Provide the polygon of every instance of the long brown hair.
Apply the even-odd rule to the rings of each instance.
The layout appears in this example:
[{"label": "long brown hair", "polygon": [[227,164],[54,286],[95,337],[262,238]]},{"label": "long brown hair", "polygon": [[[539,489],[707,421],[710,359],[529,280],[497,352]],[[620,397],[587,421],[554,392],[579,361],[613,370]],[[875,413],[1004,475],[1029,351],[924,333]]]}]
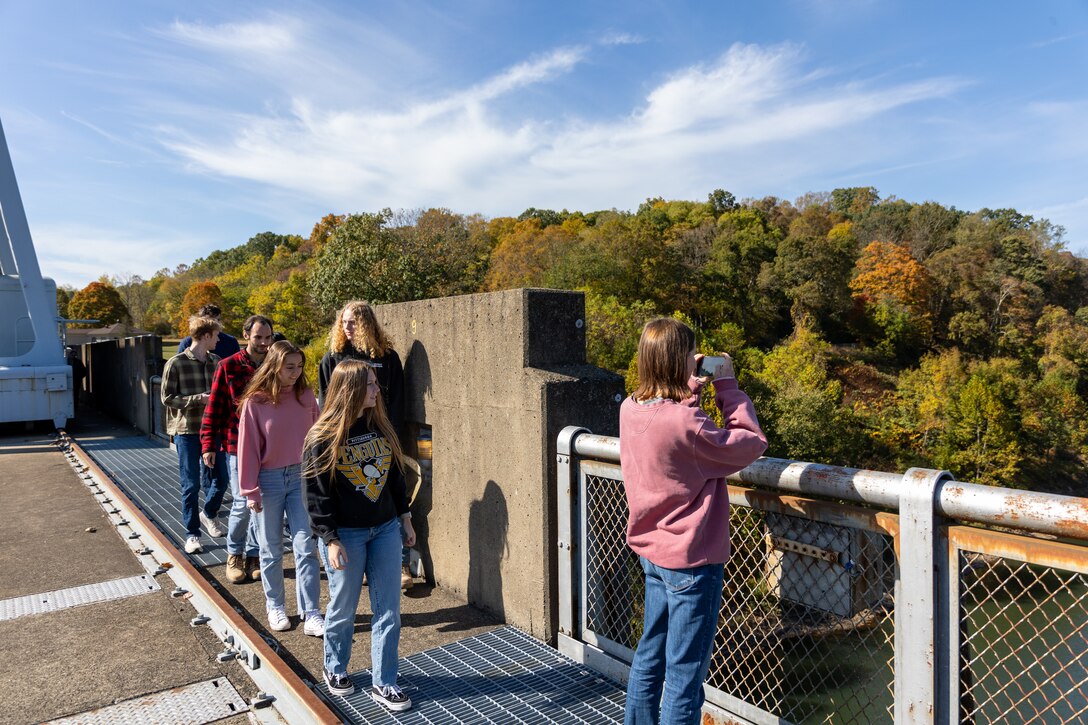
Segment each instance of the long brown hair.
[{"label": "long brown hair", "polygon": [[657,318],[645,323],[638,346],[638,364],[639,384],[634,394],[635,400],[644,401],[659,397],[679,401],[691,397],[692,393],[688,385],[687,356],[695,347],[696,340],[694,332],[685,324],[673,318]]},{"label": "long brown hair", "polygon": [[257,369],[238,401],[239,411],[246,401],[252,398],[277,404],[280,400],[281,388],[279,373],[288,355],[295,354],[301,355],[303,370],[293,387],[296,399],[300,402],[302,394],[310,388],[305,373],[305,352],[288,340],[280,340],[271,346],[263,362]]},{"label": "long brown hair", "polygon": [[[379,323],[370,304],[365,301],[349,301],[339,310],[329,333],[329,349],[335,353],[343,353],[350,343],[357,350],[377,359],[385,355],[393,346]],[[350,313],[356,323],[356,329],[353,340],[349,340],[343,330],[342,320],[345,313]]]},{"label": "long brown hair", "polygon": [[381,393],[377,394],[374,406],[364,410],[362,406],[367,395],[369,376],[373,369],[365,360],[349,359],[339,363],[331,375],[321,415],[305,436],[304,451],[316,450],[316,455],[306,457],[303,475],[310,477],[333,472],[339,455],[339,449],[347,439],[351,427],[361,416],[372,431],[377,430],[386,439],[402,472],[405,468],[404,455],[398,438],[388,417]]}]

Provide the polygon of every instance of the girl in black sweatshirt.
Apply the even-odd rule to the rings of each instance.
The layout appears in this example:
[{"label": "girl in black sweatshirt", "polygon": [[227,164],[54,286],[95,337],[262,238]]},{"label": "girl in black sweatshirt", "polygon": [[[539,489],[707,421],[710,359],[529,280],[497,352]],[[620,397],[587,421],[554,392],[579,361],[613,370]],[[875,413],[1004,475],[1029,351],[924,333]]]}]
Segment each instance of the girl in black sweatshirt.
[{"label": "girl in black sweatshirt", "polygon": [[331,373],[321,416],[306,436],[303,474],[313,531],[320,539],[328,566],[330,601],[326,612],[324,678],[332,694],[351,695],[355,687],[347,673],[356,610],[365,572],[368,580],[372,619],[371,627],[372,699],[389,709],[399,711],[411,708],[411,699],[396,685],[400,621],[401,536],[410,547],[415,541],[403,472],[404,458],[400,443],[386,412],[373,367],[359,360],[343,360]]}]

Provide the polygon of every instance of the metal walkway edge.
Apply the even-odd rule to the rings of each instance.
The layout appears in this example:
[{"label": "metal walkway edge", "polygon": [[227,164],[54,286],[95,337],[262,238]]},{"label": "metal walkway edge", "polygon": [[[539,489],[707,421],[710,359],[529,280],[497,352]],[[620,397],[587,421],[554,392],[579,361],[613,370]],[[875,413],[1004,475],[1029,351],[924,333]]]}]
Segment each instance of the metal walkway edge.
[{"label": "metal walkway edge", "polygon": [[135,552],[142,560],[158,562],[155,575],[167,574],[176,585],[171,596],[187,599],[197,612],[190,624],[195,627],[207,625],[224,644],[223,658],[241,660],[247,674],[264,693],[249,704],[254,708],[273,706],[285,721],[293,723],[336,723],[340,721],[323,699],[302,680],[264,639],[223,597],[149,517],[130,500],[124,491],[82,447],[61,430],[58,444],[98,502],[104,505],[111,523],[125,539],[138,548]]}]

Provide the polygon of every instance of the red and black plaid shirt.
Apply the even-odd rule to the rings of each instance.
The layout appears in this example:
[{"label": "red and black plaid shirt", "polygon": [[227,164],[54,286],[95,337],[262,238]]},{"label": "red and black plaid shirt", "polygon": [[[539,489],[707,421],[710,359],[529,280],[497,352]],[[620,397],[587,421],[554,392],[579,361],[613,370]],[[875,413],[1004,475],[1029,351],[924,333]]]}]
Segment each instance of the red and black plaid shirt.
[{"label": "red and black plaid shirt", "polygon": [[257,365],[249,356],[247,350],[243,349],[221,361],[214,374],[208,403],[205,409],[200,428],[200,436],[202,452],[217,452],[225,449],[228,454],[237,455],[239,421],[238,402],[246,386],[255,372]]}]

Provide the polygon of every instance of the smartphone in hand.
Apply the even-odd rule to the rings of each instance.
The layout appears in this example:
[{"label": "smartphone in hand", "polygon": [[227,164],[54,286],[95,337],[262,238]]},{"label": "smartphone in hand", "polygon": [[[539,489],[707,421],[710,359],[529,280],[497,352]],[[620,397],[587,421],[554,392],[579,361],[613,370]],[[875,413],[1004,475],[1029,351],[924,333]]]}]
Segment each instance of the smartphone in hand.
[{"label": "smartphone in hand", "polygon": [[719,367],[725,364],[726,358],[722,356],[704,356],[700,362],[699,366],[695,374],[699,377],[714,377]]}]

